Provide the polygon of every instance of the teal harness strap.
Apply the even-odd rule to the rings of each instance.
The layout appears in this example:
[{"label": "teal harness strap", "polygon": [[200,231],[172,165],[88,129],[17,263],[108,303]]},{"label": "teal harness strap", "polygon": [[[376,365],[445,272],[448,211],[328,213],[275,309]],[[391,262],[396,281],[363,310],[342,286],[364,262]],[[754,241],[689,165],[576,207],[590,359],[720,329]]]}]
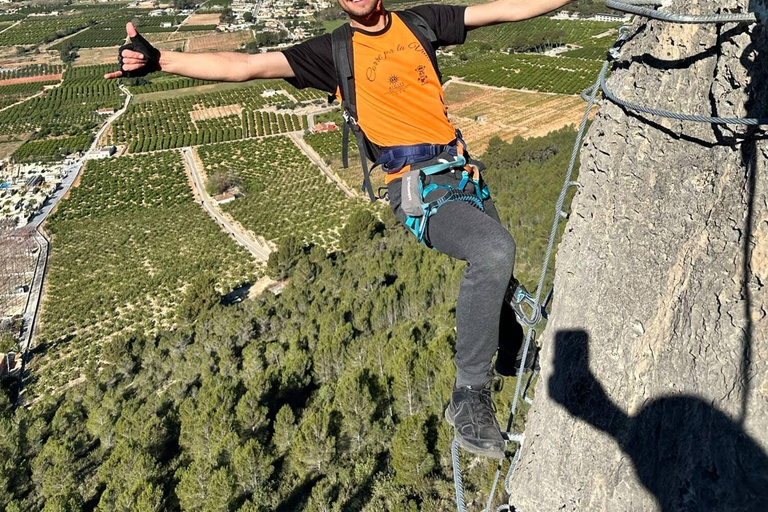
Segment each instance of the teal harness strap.
[{"label": "teal harness strap", "polygon": [[[405,226],[416,236],[420,243],[430,246],[426,238],[426,231],[429,218],[437,212],[441,206],[449,202],[466,202],[484,212],[483,201],[491,196],[488,187],[477,179],[471,179],[469,174],[466,170],[462,170],[462,180],[458,186],[431,184],[425,187],[423,185],[422,176],[432,175],[458,168],[464,168],[467,162],[465,157],[458,155],[451,161],[443,162],[420,169],[421,173],[419,180],[419,190],[422,203],[421,208],[423,213],[422,217],[406,216]],[[426,203],[426,198],[431,192],[442,189],[446,191],[439,199]],[[464,192],[464,188],[471,181],[475,189],[474,193]]]}]

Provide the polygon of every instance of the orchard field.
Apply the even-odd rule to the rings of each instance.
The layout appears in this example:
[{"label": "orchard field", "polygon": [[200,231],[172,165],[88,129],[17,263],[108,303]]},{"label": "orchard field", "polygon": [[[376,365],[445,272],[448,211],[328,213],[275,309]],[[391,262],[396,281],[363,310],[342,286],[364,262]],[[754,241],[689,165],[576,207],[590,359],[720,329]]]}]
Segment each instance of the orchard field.
[{"label": "orchard field", "polygon": [[123,105],[123,97],[119,91],[117,81],[105,81],[102,77],[104,73],[112,69],[110,65],[104,66],[70,67],[65,71],[62,84],[40,96],[8,109],[0,113],[0,135],[12,135],[20,133],[37,131],[44,135],[48,134],[57,135],[68,134],[72,136],[90,132],[102,122],[96,112],[100,108],[110,107],[117,109]]},{"label": "orchard field", "polygon": [[12,155],[12,159],[17,162],[55,161],[60,160],[62,157],[79,151],[83,152],[90,147],[93,137],[89,134],[77,135],[79,136],[48,139],[27,142],[16,150]]},{"label": "orchard field", "polygon": [[[201,94],[184,94],[155,101],[132,103],[124,115],[113,124],[113,138],[116,143],[126,145],[134,153],[196,145],[301,131],[307,128],[306,117],[291,113],[288,108],[297,106],[301,103],[310,103],[318,100],[316,93],[297,90],[289,86],[273,82],[263,82],[247,87],[241,87]],[[277,91],[270,87],[280,87],[281,93],[275,92],[270,96],[262,95],[267,91]],[[276,111],[274,107],[285,107],[286,110]]]},{"label": "orchard field", "polygon": [[288,137],[272,137],[263,139],[202,146],[198,151],[208,177],[218,172],[233,173],[241,183],[243,196],[222,207],[246,228],[271,241],[276,241],[289,234],[331,250],[337,246],[339,231],[351,213],[361,207],[352,202],[321,173]]},{"label": "orchard field", "polygon": [[81,368],[90,363],[99,364],[101,345],[117,336],[137,336],[176,326],[180,320],[178,308],[186,287],[201,276],[212,279],[218,292],[225,293],[258,277],[262,272],[248,253],[227,236],[194,201],[185,175],[181,154],[175,152],[163,152],[150,155],[88,161],[81,182],[61,204],[48,223],[53,236],[47,289],[42,316],[41,334],[30,393],[34,394],[58,387],[77,377]]}]

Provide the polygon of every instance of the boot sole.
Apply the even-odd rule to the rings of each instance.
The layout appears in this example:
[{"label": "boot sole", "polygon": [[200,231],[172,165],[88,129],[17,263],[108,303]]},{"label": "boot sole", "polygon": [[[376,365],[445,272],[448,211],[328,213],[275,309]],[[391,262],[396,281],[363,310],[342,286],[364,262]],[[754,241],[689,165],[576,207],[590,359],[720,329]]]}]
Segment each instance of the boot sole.
[{"label": "boot sole", "polygon": [[454,420],[449,413],[450,405],[449,405],[444,414],[446,420],[454,429],[454,438],[459,446],[465,450],[475,455],[497,459],[501,459],[506,457],[506,452],[492,449],[483,449],[473,445],[463,438],[456,429]]}]

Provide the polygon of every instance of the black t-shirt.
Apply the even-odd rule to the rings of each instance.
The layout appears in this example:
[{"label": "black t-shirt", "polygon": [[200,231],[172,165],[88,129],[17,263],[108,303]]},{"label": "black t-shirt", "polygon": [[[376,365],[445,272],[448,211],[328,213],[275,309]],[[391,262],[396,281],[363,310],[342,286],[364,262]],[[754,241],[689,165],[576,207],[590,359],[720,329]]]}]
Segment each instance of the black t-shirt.
[{"label": "black t-shirt", "polygon": [[[296,77],[287,80],[290,84],[299,89],[311,87],[334,94],[338,86],[333,59],[331,34],[324,34],[287,49],[282,52],[286,57]],[[464,21],[465,6],[432,5],[416,6],[408,10],[415,12],[425,19],[437,36],[437,47],[464,43],[467,31]]]}]

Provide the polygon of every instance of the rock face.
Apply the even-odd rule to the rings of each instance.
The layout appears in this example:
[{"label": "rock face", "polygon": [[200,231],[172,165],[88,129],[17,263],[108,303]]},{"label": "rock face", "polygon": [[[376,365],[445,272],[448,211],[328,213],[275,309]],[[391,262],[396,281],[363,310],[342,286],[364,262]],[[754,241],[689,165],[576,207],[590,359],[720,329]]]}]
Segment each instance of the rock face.
[{"label": "rock face", "polygon": [[[763,132],[743,127],[723,128],[631,114],[609,102],[604,102],[581,151],[581,188],[572,205],[573,212],[557,256],[553,313],[543,337],[542,374],[530,414],[523,456],[511,481],[511,503],[520,512],[586,511],[753,512],[768,510],[768,317],[768,143]],[[638,19],[607,84],[622,98],[668,110],[716,116],[768,117],[768,25],[678,25]],[[685,13],[768,12],[768,0],[674,0],[662,10]]]}]

